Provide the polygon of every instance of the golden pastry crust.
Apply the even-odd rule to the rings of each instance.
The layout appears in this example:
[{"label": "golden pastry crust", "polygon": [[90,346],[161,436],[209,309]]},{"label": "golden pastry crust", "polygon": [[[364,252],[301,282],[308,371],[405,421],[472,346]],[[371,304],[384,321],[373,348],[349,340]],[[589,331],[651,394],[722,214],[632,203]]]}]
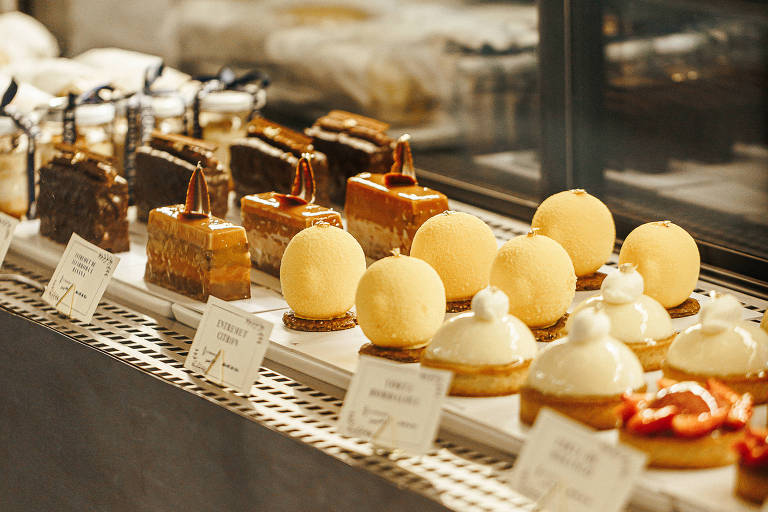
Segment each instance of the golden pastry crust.
[{"label": "golden pastry crust", "polygon": [[753,468],[738,464],[737,467],[737,476],[736,480],[735,493],[739,496],[750,501],[760,504],[768,497],[768,468]]},{"label": "golden pastry crust", "polygon": [[366,343],[360,347],[359,354],[361,354],[379,357],[402,363],[415,363],[419,362],[426,347],[412,348],[393,348],[381,347],[370,343]]},{"label": "golden pastry crust", "polygon": [[446,304],[446,313],[457,313],[467,311],[471,309],[471,305],[472,299],[453,301],[448,301]]},{"label": "golden pastry crust", "polygon": [[355,314],[350,311],[341,317],[329,319],[307,319],[296,316],[292,310],[283,314],[283,324],[290,329],[309,332],[327,332],[343,330],[354,328],[357,324],[357,320]]},{"label": "golden pastry crust", "polygon": [[768,372],[761,374],[748,376],[746,375],[729,375],[725,376],[696,374],[687,372],[674,367],[665,362],[662,366],[663,376],[678,381],[689,381],[691,380],[706,384],[707,379],[715,378],[739,394],[750,393],[756,405],[768,402]]},{"label": "golden pastry crust", "polygon": [[[533,424],[541,408],[548,407],[596,429],[603,430],[619,427],[620,421],[615,412],[616,407],[622,403],[621,395],[595,396],[563,396],[547,394],[531,388],[523,387],[520,391],[520,420],[528,425]],[[635,392],[642,392],[646,389],[644,385]]]},{"label": "golden pastry crust", "polygon": [[648,466],[671,468],[705,468],[722,466],[732,464],[737,460],[737,453],[731,448],[733,444],[744,436],[744,429],[730,432],[718,429],[706,436],[694,438],[685,438],[661,435],[657,436],[637,435],[629,432],[622,427],[619,431],[619,440],[648,454]]},{"label": "golden pastry crust", "polygon": [[452,371],[453,377],[449,391],[450,396],[484,397],[501,396],[517,393],[525,381],[532,360],[521,361],[504,365],[472,365],[443,362],[422,357],[421,364],[427,367]]},{"label": "golden pastry crust", "polygon": [[674,307],[666,308],[672,319],[673,318],[680,318],[694,315],[698,313],[700,309],[700,303],[694,298],[690,297],[684,301],[680,304]]},{"label": "golden pastry crust", "polygon": [[565,313],[555,324],[547,327],[530,327],[531,331],[534,335],[537,342],[549,342],[557,340],[565,334],[564,331],[569,314]]},{"label": "golden pastry crust", "polygon": [[599,290],[601,287],[603,281],[608,274],[601,272],[595,272],[593,273],[581,276],[577,276],[576,287],[576,291],[586,291]]},{"label": "golden pastry crust", "polygon": [[658,370],[662,368],[667,352],[671,344],[678,333],[676,332],[666,338],[658,340],[654,340],[654,343],[647,343],[643,342],[633,343],[625,343],[635,354],[638,358],[645,372]]}]

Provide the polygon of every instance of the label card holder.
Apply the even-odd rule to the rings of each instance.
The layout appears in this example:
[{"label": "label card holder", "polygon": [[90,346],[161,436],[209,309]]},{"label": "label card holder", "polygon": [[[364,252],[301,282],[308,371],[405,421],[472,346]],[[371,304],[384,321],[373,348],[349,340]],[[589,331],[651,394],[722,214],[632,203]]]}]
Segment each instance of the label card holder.
[{"label": "label card holder", "polygon": [[635,482],[645,468],[646,454],[621,444],[614,445],[597,438],[594,431],[575,421],[544,407],[540,412],[511,473],[511,485],[517,491],[532,499],[546,503],[552,512],[588,512],[598,510],[608,512],[620,512],[628,500]]},{"label": "label card holder", "polygon": [[451,372],[427,368],[417,368],[368,356],[360,356],[357,368],[348,391],[340,414],[339,431],[344,435],[371,441],[374,445],[387,449],[400,449],[414,455],[421,455],[430,450],[437,433],[442,405],[452,378]]},{"label": "label card holder", "polygon": [[268,346],[273,324],[213,296],[209,296],[207,304],[184,365],[188,369],[201,374],[213,382],[236,389],[249,395],[253,384],[258,378],[260,368]]},{"label": "label card holder", "polygon": [[0,265],[1,267],[5,257],[10,246],[15,228],[19,224],[19,220],[0,211]]},{"label": "label card holder", "polygon": [[51,278],[42,295],[44,301],[55,308],[61,313],[77,320],[89,323],[121,258],[100,248],[77,235],[73,234]]}]

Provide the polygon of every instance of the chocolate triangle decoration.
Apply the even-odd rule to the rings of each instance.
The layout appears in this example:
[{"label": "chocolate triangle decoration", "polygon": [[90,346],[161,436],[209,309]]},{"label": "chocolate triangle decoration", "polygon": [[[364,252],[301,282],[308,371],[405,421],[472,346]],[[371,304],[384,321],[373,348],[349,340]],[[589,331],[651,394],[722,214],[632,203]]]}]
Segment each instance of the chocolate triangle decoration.
[{"label": "chocolate triangle decoration", "polygon": [[385,175],[385,182],[387,186],[406,185],[413,185],[417,184],[415,169],[409,142],[411,137],[407,134],[403,134],[397,141],[394,153],[394,162],[389,173]]},{"label": "chocolate triangle decoration", "polygon": [[315,199],[315,187],[314,174],[310,162],[313,157],[312,153],[302,153],[297,165],[293,183],[289,194],[277,194],[283,202],[299,205],[313,203]]},{"label": "chocolate triangle decoration", "polygon": [[200,218],[210,216],[210,199],[207,185],[201,164],[198,163],[196,169],[192,175],[188,186],[185,205],[183,215],[189,218]]}]

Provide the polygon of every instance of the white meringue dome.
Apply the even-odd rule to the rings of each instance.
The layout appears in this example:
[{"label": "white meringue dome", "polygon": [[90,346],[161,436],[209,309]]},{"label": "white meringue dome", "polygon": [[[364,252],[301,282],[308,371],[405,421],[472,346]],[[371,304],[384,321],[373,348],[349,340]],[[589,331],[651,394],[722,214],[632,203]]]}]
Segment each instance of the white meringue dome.
[{"label": "white meringue dome", "polygon": [[424,354],[427,359],[449,363],[473,365],[504,365],[532,359],[536,353],[536,342],[530,330],[522,321],[507,313],[509,306],[508,298],[502,290],[494,287],[488,287],[479,291],[472,300],[472,311],[460,314],[444,323],[433,337]]},{"label": "white meringue dome", "polygon": [[722,376],[755,375],[768,370],[768,335],[756,325],[742,320],[742,308],[737,299],[731,295],[716,295],[710,303],[702,304],[699,323],[688,328],[679,334],[669,348],[666,361],[669,366],[690,373],[709,376]]},{"label": "white meringue dome", "polygon": [[547,346],[532,362],[528,375],[526,386],[547,394],[577,396],[611,396],[638,389],[644,385],[643,369],[637,357],[627,346],[610,335],[610,320],[605,314],[592,308],[587,308],[573,315],[568,336]]},{"label": "white meringue dome", "polygon": [[566,332],[570,330],[574,314],[586,308],[597,307],[609,317],[611,324],[610,335],[626,343],[652,343],[656,340],[667,338],[673,334],[673,329],[670,315],[659,302],[643,293],[644,285],[643,277],[632,264],[622,264],[617,272],[608,273],[601,286],[601,295],[589,299],[576,306],[566,325]]}]

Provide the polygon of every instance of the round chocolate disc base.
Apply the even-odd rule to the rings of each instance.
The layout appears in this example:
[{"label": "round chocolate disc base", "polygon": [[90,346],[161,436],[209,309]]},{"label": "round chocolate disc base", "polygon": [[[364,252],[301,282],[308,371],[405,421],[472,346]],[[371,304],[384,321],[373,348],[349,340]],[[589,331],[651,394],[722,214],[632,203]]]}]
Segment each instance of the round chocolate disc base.
[{"label": "round chocolate disc base", "polygon": [[671,318],[678,318],[690,316],[694,315],[698,313],[700,309],[700,303],[695,299],[690,297],[679,305],[671,308],[667,308],[668,313],[670,314]]},{"label": "round chocolate disc base", "polygon": [[421,356],[425,349],[424,347],[409,349],[390,348],[380,347],[370,343],[365,343],[359,350],[359,354],[369,355],[371,356],[380,357],[398,362],[407,363],[415,363],[420,361]]},{"label": "round chocolate disc base", "polygon": [[465,299],[467,300],[452,301],[446,302],[446,313],[457,313],[467,311],[471,309],[471,299]]},{"label": "round chocolate disc base", "polygon": [[357,324],[356,315],[350,311],[341,317],[330,319],[324,319],[314,320],[297,317],[291,310],[283,315],[283,324],[290,329],[301,331],[314,332],[326,332],[344,330],[354,328]]},{"label": "round chocolate disc base", "polygon": [[602,272],[594,272],[596,273],[589,274],[582,276],[577,277],[576,287],[576,291],[584,291],[599,290],[601,287],[601,285],[607,274]]},{"label": "round chocolate disc base", "polygon": [[532,327],[530,328],[537,342],[551,342],[561,337],[569,315],[566,313],[554,324],[548,327],[536,328]]}]

